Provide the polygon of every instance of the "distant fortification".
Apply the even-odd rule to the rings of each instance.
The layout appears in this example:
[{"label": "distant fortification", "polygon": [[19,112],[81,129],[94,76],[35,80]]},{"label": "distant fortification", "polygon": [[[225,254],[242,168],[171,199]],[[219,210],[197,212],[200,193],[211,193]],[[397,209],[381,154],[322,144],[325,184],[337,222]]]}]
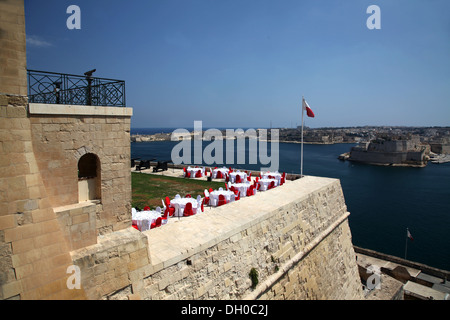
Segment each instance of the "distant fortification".
[{"label": "distant fortification", "polygon": [[[132,108],[28,103],[24,6],[22,0],[0,1],[0,62],[0,299],[359,299],[363,296],[352,244],[345,201],[339,181],[334,179],[308,177],[288,182],[281,187],[207,212],[142,233],[131,227],[130,120]],[[253,277],[248,276],[253,269]]]},{"label": "distant fortification", "polygon": [[430,149],[428,145],[422,145],[418,137],[403,138],[380,137],[369,142],[360,142],[358,146],[352,147],[347,159],[351,161],[380,165],[413,166],[426,166]]}]

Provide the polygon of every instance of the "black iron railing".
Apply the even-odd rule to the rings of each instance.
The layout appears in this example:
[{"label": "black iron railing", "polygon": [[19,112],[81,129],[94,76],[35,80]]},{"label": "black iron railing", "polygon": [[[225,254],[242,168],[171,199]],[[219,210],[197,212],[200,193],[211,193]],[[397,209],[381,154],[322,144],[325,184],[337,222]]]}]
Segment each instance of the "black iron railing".
[{"label": "black iron railing", "polygon": [[28,99],[30,103],[62,104],[75,105],[109,106],[126,107],[125,92],[125,81],[120,80],[92,77],[93,70],[87,73],[83,76],[67,74],[48,72],[32,70],[28,70]]}]

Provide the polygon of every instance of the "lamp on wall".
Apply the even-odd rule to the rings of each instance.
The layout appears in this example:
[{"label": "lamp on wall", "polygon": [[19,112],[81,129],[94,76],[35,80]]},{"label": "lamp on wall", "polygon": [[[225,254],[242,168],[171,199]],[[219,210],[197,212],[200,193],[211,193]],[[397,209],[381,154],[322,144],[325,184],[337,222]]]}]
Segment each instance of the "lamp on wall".
[{"label": "lamp on wall", "polygon": [[85,76],[88,83],[87,92],[87,105],[92,105],[92,91],[91,93],[92,86],[91,88],[92,80],[92,75],[96,70],[95,68],[84,73]]},{"label": "lamp on wall", "polygon": [[55,91],[56,100],[56,104],[60,104],[60,94],[61,86],[62,82],[60,81],[56,81],[52,83],[55,85],[54,93]]}]

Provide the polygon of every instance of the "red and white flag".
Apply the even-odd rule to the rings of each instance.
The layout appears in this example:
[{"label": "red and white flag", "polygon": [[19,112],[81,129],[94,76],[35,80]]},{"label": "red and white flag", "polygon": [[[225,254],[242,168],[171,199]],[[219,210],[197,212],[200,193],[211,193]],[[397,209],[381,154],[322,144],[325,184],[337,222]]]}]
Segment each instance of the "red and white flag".
[{"label": "red and white flag", "polygon": [[305,110],[308,117],[313,117],[315,116],[312,110],[309,106],[305,99],[303,99],[302,106],[303,110]]},{"label": "red and white flag", "polygon": [[410,232],[409,233],[409,229],[407,229],[407,237],[411,240],[413,240],[413,238]]}]

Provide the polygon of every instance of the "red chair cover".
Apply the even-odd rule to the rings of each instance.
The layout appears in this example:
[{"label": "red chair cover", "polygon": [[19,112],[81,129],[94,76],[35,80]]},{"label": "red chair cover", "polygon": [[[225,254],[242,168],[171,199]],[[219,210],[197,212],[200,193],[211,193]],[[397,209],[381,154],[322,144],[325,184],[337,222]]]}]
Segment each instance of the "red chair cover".
[{"label": "red chair cover", "polygon": [[193,203],[189,202],[187,203],[186,204],[183,212],[183,216],[190,216],[194,214],[192,208],[192,204]]},{"label": "red chair cover", "polygon": [[165,211],[164,212],[162,217],[164,218],[162,219],[167,219],[168,216],[172,217],[175,211],[175,208],[173,207],[166,207]]},{"label": "red chair cover", "polygon": [[167,217],[167,213],[170,217],[171,215],[172,217],[175,212],[175,208],[170,206],[170,199],[167,195],[166,198],[164,200],[166,208],[164,213],[164,217]]},{"label": "red chair cover", "polygon": [[220,206],[226,204],[226,200],[224,195],[220,194],[219,196],[218,205],[216,206]]}]

